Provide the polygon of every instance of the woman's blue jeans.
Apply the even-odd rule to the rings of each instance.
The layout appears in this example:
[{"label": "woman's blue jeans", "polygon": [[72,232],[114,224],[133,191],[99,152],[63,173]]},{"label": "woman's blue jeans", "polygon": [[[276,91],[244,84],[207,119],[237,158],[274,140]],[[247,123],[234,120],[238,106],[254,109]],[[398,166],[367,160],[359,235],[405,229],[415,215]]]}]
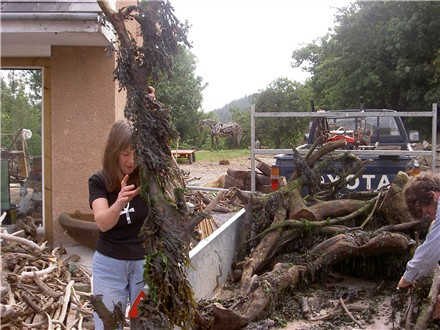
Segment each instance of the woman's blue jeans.
[{"label": "woman's blue jeans", "polygon": [[[125,313],[128,302],[133,303],[139,293],[144,286],[143,279],[143,274],[144,260],[120,260],[106,256],[96,251],[93,257],[92,276],[93,295],[102,295],[103,302],[109,311],[113,311],[115,304],[121,302],[123,314]],[[95,329],[99,330],[103,329],[103,324],[98,315],[94,312],[94,317]]]}]

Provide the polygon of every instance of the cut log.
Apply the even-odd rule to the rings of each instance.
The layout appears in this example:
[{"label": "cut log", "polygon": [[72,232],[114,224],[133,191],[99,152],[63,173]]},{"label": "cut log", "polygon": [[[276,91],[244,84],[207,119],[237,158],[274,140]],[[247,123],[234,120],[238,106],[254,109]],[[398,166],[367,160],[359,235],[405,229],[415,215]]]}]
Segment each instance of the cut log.
[{"label": "cut log", "polygon": [[367,203],[365,201],[353,200],[334,200],[330,201],[320,202],[310,207],[305,208],[301,210],[292,216],[289,216],[289,218],[294,219],[298,219],[302,218],[310,220],[317,221],[323,220],[329,217],[337,217],[346,215],[351,213],[359,209]]},{"label": "cut log", "polygon": [[227,174],[225,175],[224,188],[231,188],[235,187],[239,189],[243,189],[244,187],[244,180],[241,180],[233,177]]},{"label": "cut log", "polygon": [[265,176],[270,177],[271,175],[271,166],[266,163],[263,161],[257,158],[256,157],[257,163],[256,168],[260,170]]},{"label": "cut log", "polygon": [[353,200],[335,200],[331,201],[321,202],[309,207],[310,212],[314,215],[315,219],[313,220],[323,220],[329,217],[337,217],[346,215],[351,213],[359,209],[365,205],[365,201]]},{"label": "cut log", "polygon": [[[228,169],[227,171],[227,175],[232,177],[237,180],[243,182],[243,186],[247,189],[250,187],[251,179],[251,171],[247,170],[240,170]],[[271,183],[270,177],[263,175],[265,174],[256,173],[256,177],[255,175],[257,185],[258,184],[265,185],[270,185]]]},{"label": "cut log", "polygon": [[228,175],[238,180],[242,180],[244,181],[249,175],[250,171],[246,170],[236,170],[229,168],[227,171],[227,175]]}]

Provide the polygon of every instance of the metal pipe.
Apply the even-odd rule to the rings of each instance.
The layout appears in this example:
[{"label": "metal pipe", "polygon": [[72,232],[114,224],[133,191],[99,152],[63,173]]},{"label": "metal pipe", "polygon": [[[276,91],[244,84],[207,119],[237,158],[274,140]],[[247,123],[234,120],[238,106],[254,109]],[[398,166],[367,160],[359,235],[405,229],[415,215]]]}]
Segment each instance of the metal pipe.
[{"label": "metal pipe", "polygon": [[2,21],[19,20],[55,20],[53,21],[61,20],[71,20],[92,21],[97,21],[99,13],[98,12],[80,13],[33,13],[25,12],[27,13],[9,12],[0,12],[0,18]]},{"label": "metal pipe", "polygon": [[[416,151],[404,150],[369,150],[336,150],[332,152],[339,153],[351,153],[357,155],[373,155],[371,156],[378,155],[387,156],[408,155],[412,155],[414,156],[421,155],[429,156],[433,153],[430,151],[420,151],[414,150]],[[290,149],[255,149],[255,154],[267,155],[286,154],[292,154],[294,150]],[[308,150],[301,150],[295,149],[298,151],[303,151],[304,153]]]},{"label": "metal pipe", "polygon": [[432,172],[435,173],[436,167],[436,163],[437,143],[436,138],[437,140],[437,129],[438,111],[438,107],[437,103],[433,103],[432,106]]},{"label": "metal pipe", "polygon": [[[209,191],[214,191],[212,192],[221,191],[227,191],[230,189],[222,188],[205,187],[199,186],[187,186],[185,187],[191,190]],[[240,191],[248,193],[250,193],[250,191],[244,190],[240,190]]]},{"label": "metal pipe", "polygon": [[254,117],[258,117],[262,118],[267,117],[273,118],[272,117],[278,118],[293,117],[320,118],[343,118],[366,117],[432,117],[432,111],[427,111],[397,112],[385,112],[386,109],[382,110],[378,110],[374,109],[375,111],[370,112],[362,111],[363,112],[355,111],[349,111],[345,112],[339,111],[315,112],[256,112]]},{"label": "metal pipe", "polygon": [[255,193],[256,189],[255,170],[255,105],[252,105],[251,108],[251,192]]}]

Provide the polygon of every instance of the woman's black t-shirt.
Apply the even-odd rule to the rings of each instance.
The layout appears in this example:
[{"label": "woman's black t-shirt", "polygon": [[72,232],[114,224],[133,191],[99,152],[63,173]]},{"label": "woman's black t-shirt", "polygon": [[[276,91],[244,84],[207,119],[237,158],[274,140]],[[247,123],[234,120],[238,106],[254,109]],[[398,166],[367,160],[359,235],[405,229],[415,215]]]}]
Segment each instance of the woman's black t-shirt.
[{"label": "woman's black t-shirt", "polygon": [[[139,235],[140,229],[144,221],[148,214],[148,209],[146,204],[140,195],[136,195],[121,212],[120,216],[116,225],[106,232],[99,232],[99,236],[97,244],[96,250],[104,255],[118,259],[135,260],[143,259],[145,254],[143,246],[143,241]],[[106,198],[110,207],[116,201],[119,191],[108,192],[105,185],[104,179],[101,174],[95,174],[90,177],[88,182],[89,188],[89,202],[91,207],[93,201],[99,198]]]}]

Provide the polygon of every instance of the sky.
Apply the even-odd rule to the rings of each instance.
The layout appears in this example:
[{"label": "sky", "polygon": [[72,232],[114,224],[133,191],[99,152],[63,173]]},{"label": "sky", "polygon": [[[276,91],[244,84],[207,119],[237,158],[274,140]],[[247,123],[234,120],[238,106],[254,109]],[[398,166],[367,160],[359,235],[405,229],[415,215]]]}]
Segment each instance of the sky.
[{"label": "sky", "polygon": [[280,77],[286,77],[303,83],[308,76],[308,73],[291,67],[291,56],[293,51],[325,35],[334,25],[334,17],[338,8],[346,6],[351,2],[347,0],[313,0],[309,1],[279,0],[266,1],[236,0],[209,1],[197,0],[170,0],[177,18],[182,22],[188,21],[191,26],[189,38],[193,46],[192,51],[198,60],[196,74],[202,77],[207,86],[203,92],[202,110],[206,112],[222,107],[232,101],[265,89],[269,83]]}]

